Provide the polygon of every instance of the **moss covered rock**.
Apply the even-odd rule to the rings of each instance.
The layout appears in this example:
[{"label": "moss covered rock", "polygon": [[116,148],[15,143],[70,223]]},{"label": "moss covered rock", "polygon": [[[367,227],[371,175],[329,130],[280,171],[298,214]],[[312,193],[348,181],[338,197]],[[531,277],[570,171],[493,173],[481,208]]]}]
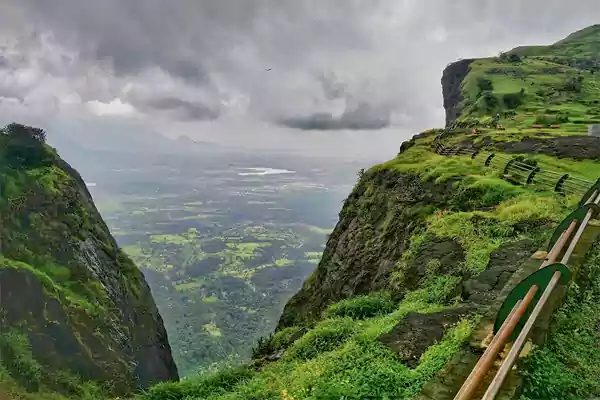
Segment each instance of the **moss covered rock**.
[{"label": "moss covered rock", "polygon": [[[51,378],[61,371],[86,380],[97,381],[114,394],[125,394],[160,381],[178,379],[177,369],[172,358],[166,332],[144,277],[132,262],[118,247],[97,210],[83,180],[78,173],[59,157],[32,128],[12,124],[0,131],[0,301],[2,305],[0,335],[19,334],[25,338],[33,358],[47,373],[41,374],[35,387],[48,386],[57,391],[69,391],[73,389]],[[3,356],[0,361],[16,381],[30,381]]]}]

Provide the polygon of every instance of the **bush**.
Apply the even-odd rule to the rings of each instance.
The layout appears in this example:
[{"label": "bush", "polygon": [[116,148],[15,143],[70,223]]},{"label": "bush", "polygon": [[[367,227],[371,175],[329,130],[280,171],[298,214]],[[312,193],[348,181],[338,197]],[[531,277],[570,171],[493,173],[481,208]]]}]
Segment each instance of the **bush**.
[{"label": "bush", "polygon": [[491,80],[482,77],[478,77],[477,80],[477,86],[479,90],[480,94],[481,93],[488,91],[493,91],[493,84]]},{"label": "bush", "polygon": [[503,95],[502,99],[504,104],[506,108],[511,109],[515,109],[522,104],[523,96],[524,98],[524,93],[523,88],[520,92],[516,93],[508,93]]},{"label": "bush", "polygon": [[484,91],[477,102],[477,108],[481,111],[486,112],[490,112],[494,110],[498,107],[499,103],[498,99],[493,92],[489,91]]},{"label": "bush", "polygon": [[544,115],[539,115],[535,117],[534,124],[542,125],[546,126],[547,125],[551,125],[553,121],[548,117]]},{"label": "bush", "polygon": [[341,345],[351,336],[354,331],[355,323],[351,318],[337,318],[320,322],[316,327],[311,330],[298,340],[293,345],[288,351],[285,358],[289,359],[304,360],[312,359],[321,353],[331,351],[335,349]]},{"label": "bush", "polygon": [[289,347],[307,331],[303,328],[295,327],[289,327],[270,335],[267,339],[260,338],[257,347],[252,350],[252,358],[259,358],[274,353],[278,351],[287,349]]},{"label": "bush", "polygon": [[583,76],[578,76],[576,77],[569,77],[565,80],[564,85],[564,90],[577,93],[581,92],[583,79]]},{"label": "bush", "polygon": [[31,349],[29,341],[26,335],[15,332],[9,332],[0,334],[0,353],[2,356],[1,361],[13,378],[29,391],[39,391],[43,377],[43,370],[41,365],[34,358]]},{"label": "bush", "polygon": [[510,54],[502,52],[501,52],[498,58],[499,62],[505,62],[516,63],[521,62],[521,57],[517,54]]},{"label": "bush", "polygon": [[503,201],[523,193],[524,190],[500,178],[492,177],[490,178],[482,178],[475,180],[468,179],[463,182],[453,196],[450,202],[451,208],[463,211],[469,211],[496,206]]},{"label": "bush", "polygon": [[18,124],[10,124],[0,131],[0,136],[5,139],[2,141],[4,149],[0,149],[4,151],[4,158],[11,167],[16,168],[33,168],[42,166],[48,161],[49,155],[45,147],[46,134],[43,130]]},{"label": "bush", "polygon": [[236,367],[221,371],[207,377],[184,379],[178,382],[167,382],[161,383],[151,388],[140,397],[144,400],[183,400],[189,398],[203,398],[229,392],[233,390],[236,386],[246,382],[255,375],[255,372],[245,367]]},{"label": "bush", "polygon": [[510,54],[508,57],[508,61],[512,63],[516,63],[521,62],[521,57],[519,55],[515,54]]},{"label": "bush", "polygon": [[374,294],[358,296],[343,300],[330,306],[325,311],[325,317],[348,317],[354,319],[363,319],[379,315],[388,314],[395,310],[396,306],[389,293],[376,293]]},{"label": "bush", "polygon": [[513,158],[514,160],[519,162],[533,167],[537,167],[538,163],[537,160],[529,158],[524,157],[526,156],[520,155]]}]

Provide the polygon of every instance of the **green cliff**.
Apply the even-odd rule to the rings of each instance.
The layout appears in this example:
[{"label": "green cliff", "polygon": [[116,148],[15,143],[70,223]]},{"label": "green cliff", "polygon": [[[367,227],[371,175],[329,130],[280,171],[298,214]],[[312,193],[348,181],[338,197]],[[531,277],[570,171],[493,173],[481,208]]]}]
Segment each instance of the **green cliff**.
[{"label": "green cliff", "polygon": [[[345,202],[317,269],[285,307],[276,333],[259,341],[251,364],[210,375],[157,384],[140,396],[145,400],[350,399],[452,399],[487,344],[497,310],[510,289],[539,266],[554,229],[576,207],[584,192],[534,180],[528,184],[515,173],[507,173],[504,162],[485,163],[487,156],[441,155],[433,151],[436,138],[443,132],[445,146],[488,154],[495,152],[548,171],[575,176],[590,184],[600,177],[600,138],[587,136],[587,124],[600,123],[599,82],[600,26],[591,26],[551,46],[521,47],[492,58],[462,60],[448,66],[441,77],[447,128],[427,131],[404,143],[394,159],[361,172],[353,190]],[[13,127],[0,136],[2,147],[2,259],[0,300],[3,308],[1,391],[52,389],[80,399],[83,385],[72,384],[75,370],[83,379],[112,383],[114,395],[157,381],[177,378],[162,325],[141,274],[117,248],[98,215],[80,178],[47,147],[38,145],[37,132],[11,134]],[[595,220],[572,264],[580,273],[553,301],[554,313],[547,313],[536,323],[526,354],[519,360],[500,398],[505,399],[589,399],[600,396],[600,257],[599,224]]]},{"label": "green cliff", "polygon": [[[403,144],[397,157],[360,174],[358,182],[344,204],[317,269],[285,307],[277,332],[258,343],[253,364],[214,375],[154,386],[144,399],[410,399],[452,399],[481,353],[496,311],[509,289],[538,267],[553,230],[577,205],[583,193],[558,193],[549,184],[525,184],[508,176],[497,162],[487,167],[481,157],[436,155],[432,143],[441,130],[425,131]],[[445,144],[475,150],[508,154],[528,164],[595,182],[600,175],[600,138],[587,136],[587,124],[600,123],[599,74],[600,27],[592,26],[550,46],[519,48],[491,58],[463,60],[448,66],[441,79],[447,118]],[[586,251],[574,260],[581,272],[558,304],[560,310],[536,324],[529,353],[519,361],[503,396],[521,400],[546,398],[585,399],[600,395],[600,335],[597,328],[600,315],[599,243],[593,235],[587,237]]]},{"label": "green cliff", "polygon": [[0,398],[21,399],[43,398],[48,393],[56,393],[75,398],[102,394],[125,395],[160,381],[178,379],[177,369],[172,358],[166,332],[143,275],[117,245],[97,210],[83,180],[54,150],[45,144],[45,134],[42,130],[11,124],[0,131]]}]

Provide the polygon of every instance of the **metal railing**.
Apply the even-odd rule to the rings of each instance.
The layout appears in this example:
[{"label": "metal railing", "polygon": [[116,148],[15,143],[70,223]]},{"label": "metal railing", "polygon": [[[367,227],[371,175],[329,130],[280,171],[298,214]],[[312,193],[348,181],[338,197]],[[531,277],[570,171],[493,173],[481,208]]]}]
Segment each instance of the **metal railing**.
[{"label": "metal railing", "polygon": [[532,328],[547,302],[558,285],[567,285],[574,277],[574,271],[567,266],[572,255],[591,219],[598,216],[600,212],[600,179],[593,189],[592,194],[586,193],[583,200],[584,204],[564,220],[558,227],[551,242],[550,249],[546,258],[538,270],[526,278],[513,289],[504,302],[497,316],[495,327],[495,335],[484,353],[454,398],[454,400],[471,400],[498,357],[512,336],[518,335],[489,385],[481,400],[491,400],[495,399],[514,364],[519,356]]},{"label": "metal railing", "polygon": [[594,183],[591,181],[565,173],[544,169],[536,165],[532,165],[504,154],[484,152],[477,148],[455,146],[449,148],[442,144],[443,133],[434,140],[433,146],[434,150],[437,154],[449,156],[461,156],[470,155],[472,159],[484,159],[483,163],[487,167],[493,166],[503,168],[503,172],[502,177],[517,183],[527,185],[539,185],[553,190],[560,193],[578,195],[586,192]]},{"label": "metal railing", "polygon": [[585,193],[579,203],[579,208],[562,221],[556,229],[548,247],[548,253],[538,270],[520,282],[505,299],[497,314],[494,329],[494,337],[454,398],[454,400],[472,400],[497,358],[501,354],[508,342],[513,341],[512,346],[480,400],[491,400],[495,399],[527,340],[532,328],[547,302],[559,285],[567,285],[577,273],[567,266],[575,250],[591,219],[600,216],[600,179],[595,183],[563,173],[543,169],[520,161],[502,154],[492,153],[481,153],[478,149],[454,147],[448,148],[440,142],[446,131],[434,140],[434,150],[439,154],[451,156],[458,155],[471,155],[472,159],[479,158],[484,159],[484,166],[504,167],[502,174],[504,178],[522,181],[526,184],[534,183],[553,188],[557,192],[573,194]]}]

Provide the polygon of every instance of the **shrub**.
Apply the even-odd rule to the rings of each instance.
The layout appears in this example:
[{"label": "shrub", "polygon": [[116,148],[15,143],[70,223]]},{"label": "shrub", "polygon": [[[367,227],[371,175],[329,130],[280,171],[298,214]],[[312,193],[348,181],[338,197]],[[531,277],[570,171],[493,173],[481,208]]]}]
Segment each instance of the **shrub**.
[{"label": "shrub", "polygon": [[515,109],[521,105],[524,95],[524,91],[520,91],[522,92],[514,93],[508,93],[503,95],[502,99],[504,104],[506,108],[511,109]]},{"label": "shrub", "polygon": [[28,390],[35,391],[39,390],[43,376],[43,370],[40,364],[34,358],[31,349],[29,341],[26,335],[11,331],[11,332],[0,334],[0,353],[2,356],[1,360],[12,377]]},{"label": "shrub", "polygon": [[476,102],[478,110],[485,112],[490,112],[494,110],[498,107],[499,103],[498,99],[493,92],[489,91],[484,91],[478,101]]},{"label": "shrub", "polygon": [[548,117],[544,115],[539,115],[535,117],[534,124],[543,125],[548,125],[552,124],[552,120]]},{"label": "shrub", "polygon": [[321,353],[331,351],[335,349],[345,342],[352,334],[356,323],[350,318],[336,318],[327,320],[321,322],[301,338],[295,342],[293,346],[288,351],[285,358],[290,359],[306,360],[314,358]]},{"label": "shrub", "polygon": [[508,61],[512,63],[516,63],[521,62],[521,57],[519,55],[515,54],[510,54],[508,57]]},{"label": "shrub", "polygon": [[183,400],[189,398],[204,398],[208,396],[213,396],[231,391],[238,385],[247,381],[255,375],[255,372],[245,367],[236,367],[221,371],[207,377],[184,379],[178,382],[164,382],[152,387],[140,397],[144,400]]},{"label": "shrub", "polygon": [[47,162],[50,155],[47,151],[45,145],[46,135],[43,130],[18,124],[10,124],[0,131],[4,138],[3,142],[4,146],[4,157],[8,164],[15,168],[33,168],[42,166]]},{"label": "shrub", "polygon": [[343,300],[330,306],[325,311],[325,317],[348,317],[354,319],[363,319],[375,316],[389,313],[395,310],[396,306],[389,293],[377,293],[373,294],[357,296]]},{"label": "shrub", "polygon": [[455,192],[450,202],[451,207],[463,211],[468,211],[495,206],[499,204],[503,201],[523,193],[523,189],[499,178],[493,177],[488,178],[481,178],[474,180],[469,179],[464,181]]},{"label": "shrub", "polygon": [[565,81],[563,87],[564,85],[564,90],[577,93],[581,92],[583,79],[583,76],[579,76],[575,77],[568,77]]},{"label": "shrub", "polygon": [[267,339],[261,337],[256,348],[252,350],[252,358],[259,358],[278,351],[287,349],[289,347],[305,333],[305,329],[298,327],[289,327],[270,335]]},{"label": "shrub", "polygon": [[477,86],[479,90],[480,94],[481,93],[488,91],[493,91],[493,84],[491,80],[482,77],[478,77],[477,80]]},{"label": "shrub", "polygon": [[533,167],[537,167],[538,163],[537,160],[529,158],[524,157],[526,156],[521,155],[514,157],[514,161],[515,160],[519,162]]},{"label": "shrub", "polygon": [[409,293],[405,296],[405,300],[411,302],[420,302],[442,304],[447,303],[455,294],[457,285],[461,282],[461,277],[446,275],[436,276],[429,279],[427,281],[423,287]]}]

